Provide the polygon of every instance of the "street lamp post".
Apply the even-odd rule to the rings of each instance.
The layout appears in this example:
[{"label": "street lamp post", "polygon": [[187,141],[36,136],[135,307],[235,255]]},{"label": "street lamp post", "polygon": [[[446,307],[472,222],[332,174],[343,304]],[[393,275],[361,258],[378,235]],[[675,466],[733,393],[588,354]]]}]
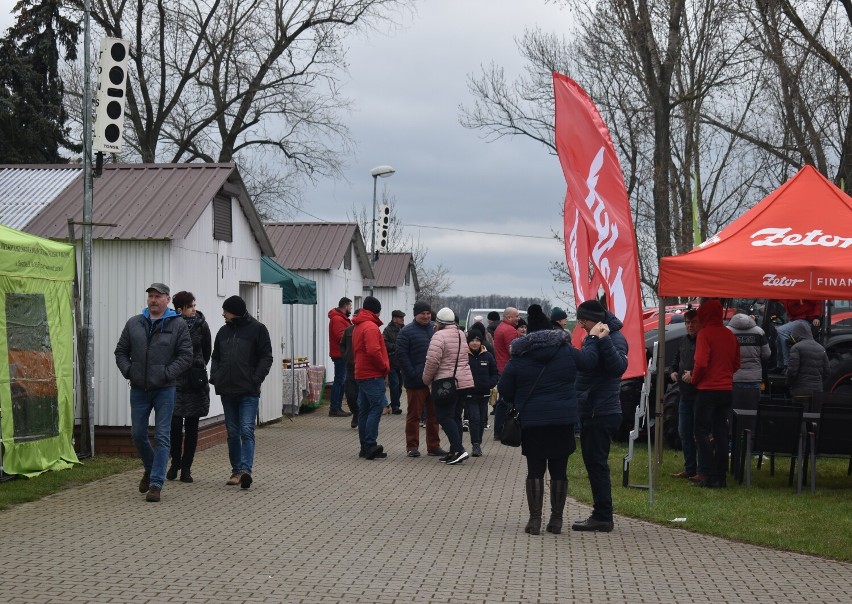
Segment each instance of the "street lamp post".
[{"label": "street lamp post", "polygon": [[382,165],[372,169],[371,174],[374,180],[373,197],[372,226],[371,263],[371,267],[374,267],[377,260],[376,239],[376,219],[377,197],[377,181],[378,177],[387,178],[395,173],[395,169],[387,165]]}]

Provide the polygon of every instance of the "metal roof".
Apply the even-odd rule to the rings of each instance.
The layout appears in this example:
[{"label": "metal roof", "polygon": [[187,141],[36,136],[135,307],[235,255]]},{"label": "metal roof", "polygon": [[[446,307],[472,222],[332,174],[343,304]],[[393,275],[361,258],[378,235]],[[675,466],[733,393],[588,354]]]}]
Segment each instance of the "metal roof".
[{"label": "metal roof", "polygon": [[13,229],[20,230],[30,222],[34,216],[50,203],[72,182],[82,174],[82,165],[16,165],[0,166],[0,223]]},{"label": "metal roof", "polygon": [[[263,255],[272,256],[274,251],[234,164],[195,163],[191,164],[111,164],[104,166],[102,176],[93,180],[93,222],[117,226],[94,226],[92,232],[94,239],[184,239],[206,208],[220,192],[238,199]],[[68,238],[68,218],[82,222],[83,180],[79,171],[76,178],[26,224],[25,231],[47,238]]]},{"label": "metal roof", "polygon": [[374,269],[375,275],[375,281],[371,284],[366,284],[376,287],[399,287],[405,285],[405,276],[410,267],[415,290],[419,289],[412,254],[408,252],[394,253],[380,253]]},{"label": "metal roof", "polygon": [[264,226],[274,249],[276,261],[290,270],[333,270],[339,267],[350,244],[354,244],[353,248],[364,279],[370,279],[373,275],[365,245],[358,225],[354,223],[268,223]]}]

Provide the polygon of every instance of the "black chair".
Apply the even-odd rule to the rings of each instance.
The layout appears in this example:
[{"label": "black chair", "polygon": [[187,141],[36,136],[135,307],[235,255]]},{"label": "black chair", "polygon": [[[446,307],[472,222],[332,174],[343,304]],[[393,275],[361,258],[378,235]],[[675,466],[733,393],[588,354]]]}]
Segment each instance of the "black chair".
[{"label": "black chair", "polygon": [[744,435],[745,445],[745,459],[747,463],[745,475],[747,488],[751,486],[752,451],[771,454],[770,475],[774,475],[774,455],[788,455],[792,458],[788,482],[792,487],[794,467],[797,475],[797,493],[801,491],[803,479],[803,469],[805,441],[802,425],[804,409],[799,405],[791,405],[761,404],[758,408],[755,423],[754,431],[746,430]]},{"label": "black chair", "polygon": [[810,412],[816,413],[820,413],[823,404],[826,403],[852,404],[852,395],[838,392],[816,392],[812,394],[812,402],[810,408]]},{"label": "black chair", "polygon": [[847,470],[847,475],[852,475],[852,399],[847,399],[840,402],[826,402],[822,405],[819,422],[815,431],[809,432],[810,446],[811,491],[815,491],[816,481],[816,456],[849,457],[849,466]]}]

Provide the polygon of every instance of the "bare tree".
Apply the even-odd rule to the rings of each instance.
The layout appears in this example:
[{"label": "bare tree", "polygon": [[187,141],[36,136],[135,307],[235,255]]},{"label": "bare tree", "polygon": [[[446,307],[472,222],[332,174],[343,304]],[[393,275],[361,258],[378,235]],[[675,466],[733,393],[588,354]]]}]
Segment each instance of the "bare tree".
[{"label": "bare tree", "polygon": [[434,307],[437,307],[442,300],[444,295],[449,291],[452,286],[453,282],[450,278],[450,270],[441,263],[432,268],[422,267],[418,267],[418,280],[420,289],[418,293],[418,300],[422,300],[427,302]]}]

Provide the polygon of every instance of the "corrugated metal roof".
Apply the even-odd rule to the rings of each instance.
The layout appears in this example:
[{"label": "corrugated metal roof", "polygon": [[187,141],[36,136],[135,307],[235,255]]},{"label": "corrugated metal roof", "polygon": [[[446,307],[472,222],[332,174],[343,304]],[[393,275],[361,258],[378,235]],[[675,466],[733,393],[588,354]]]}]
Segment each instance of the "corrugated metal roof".
[{"label": "corrugated metal roof", "polygon": [[[234,164],[195,163],[191,164],[110,164],[104,167],[102,176],[93,180],[93,222],[117,226],[94,226],[92,232],[94,239],[184,239],[219,191],[238,199],[263,255],[271,256],[274,252],[260,220]],[[28,222],[22,230],[47,238],[68,238],[67,223],[69,217],[76,222],[82,222],[83,178],[74,180]],[[41,167],[48,171],[52,167]]]},{"label": "corrugated metal roof", "polygon": [[353,223],[268,223],[264,225],[275,252],[275,260],[290,270],[331,270],[339,267],[350,244],[354,243],[355,256],[365,279],[373,277],[365,245],[358,226]]},{"label": "corrugated metal roof", "polygon": [[[0,223],[14,229],[21,230],[45,207],[49,204],[76,179],[82,175],[82,166],[74,165],[37,166],[33,165],[9,165],[0,167]],[[65,227],[67,235],[67,223]]]},{"label": "corrugated metal roof", "polygon": [[375,281],[371,284],[375,287],[399,287],[405,285],[405,276],[411,266],[413,276],[415,273],[413,265],[412,254],[408,252],[398,253],[380,253],[374,269],[375,275]]}]

